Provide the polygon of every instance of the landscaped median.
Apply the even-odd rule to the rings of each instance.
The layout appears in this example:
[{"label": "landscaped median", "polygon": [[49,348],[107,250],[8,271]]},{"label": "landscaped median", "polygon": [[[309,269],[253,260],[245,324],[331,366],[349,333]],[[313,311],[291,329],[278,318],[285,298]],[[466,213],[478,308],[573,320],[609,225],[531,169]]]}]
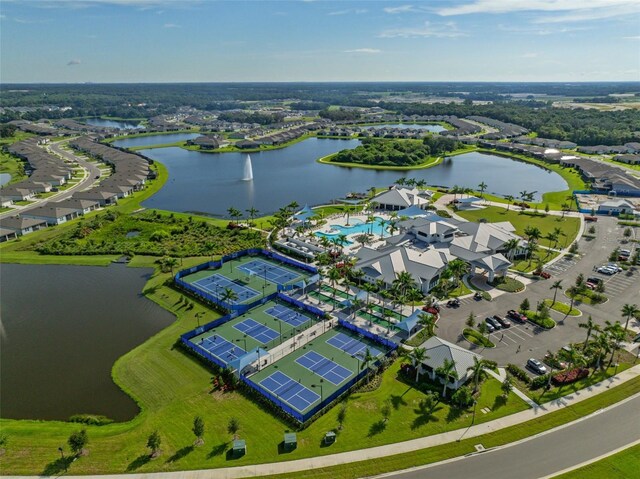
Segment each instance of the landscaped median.
[{"label": "landscaped median", "polygon": [[543,303],[551,309],[566,315],[571,316],[578,317],[582,315],[581,311],[575,308],[571,308],[570,305],[559,301],[554,301],[550,299],[545,299]]},{"label": "landscaped median", "polygon": [[528,320],[540,327],[547,329],[553,329],[556,325],[556,321],[548,317],[541,317],[537,311],[527,310],[522,313],[527,316]]},{"label": "landscaped median", "polygon": [[491,348],[495,347],[495,344],[485,337],[478,331],[471,328],[465,328],[463,331],[463,335],[465,339],[471,343],[481,347]]}]

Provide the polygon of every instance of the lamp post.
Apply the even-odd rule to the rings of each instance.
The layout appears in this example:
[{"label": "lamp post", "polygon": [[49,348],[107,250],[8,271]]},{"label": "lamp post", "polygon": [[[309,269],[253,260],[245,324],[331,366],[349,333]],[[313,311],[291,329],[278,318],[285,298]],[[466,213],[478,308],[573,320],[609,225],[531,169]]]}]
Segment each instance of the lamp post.
[{"label": "lamp post", "polygon": [[247,352],[247,348],[246,337],[247,335],[245,334],[243,338],[236,339],[235,341],[238,342],[243,341],[244,343],[244,351]]},{"label": "lamp post", "polygon": [[277,318],[273,318],[273,320],[277,322],[279,326],[280,338],[279,336],[280,342],[281,345],[282,343],[282,321],[281,321]]},{"label": "lamp post", "polygon": [[351,357],[357,360],[358,368],[358,372],[356,376],[357,379],[358,374],[359,376],[360,370],[360,358],[356,355],[352,355]]},{"label": "lamp post", "polygon": [[318,384],[311,384],[311,387],[315,388],[319,388],[320,389],[321,405],[323,402],[323,383],[322,385],[323,379],[320,379],[320,383]]}]

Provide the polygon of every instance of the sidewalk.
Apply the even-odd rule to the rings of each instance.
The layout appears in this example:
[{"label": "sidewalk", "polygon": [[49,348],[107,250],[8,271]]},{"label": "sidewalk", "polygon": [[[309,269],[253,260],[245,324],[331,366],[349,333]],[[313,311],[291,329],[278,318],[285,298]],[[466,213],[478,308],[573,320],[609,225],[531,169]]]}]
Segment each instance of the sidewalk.
[{"label": "sidewalk", "polygon": [[[611,387],[620,385],[640,375],[640,364],[622,372],[616,376],[554,401],[505,417],[471,427],[387,445],[329,455],[283,462],[204,470],[165,472],[126,475],[127,479],[209,479],[213,477],[220,479],[234,479],[295,472],[370,460],[374,461],[379,458],[418,450],[458,441],[464,435],[465,439],[479,436],[532,420],[585,400],[605,391]],[[100,475],[100,479],[121,479],[125,476],[118,474],[112,475]]]}]

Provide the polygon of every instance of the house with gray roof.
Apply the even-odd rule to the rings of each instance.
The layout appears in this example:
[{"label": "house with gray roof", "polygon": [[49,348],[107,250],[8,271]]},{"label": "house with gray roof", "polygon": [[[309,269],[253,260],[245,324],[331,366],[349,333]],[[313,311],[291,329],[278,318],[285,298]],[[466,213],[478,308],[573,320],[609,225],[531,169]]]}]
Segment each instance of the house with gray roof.
[{"label": "house with gray roof", "polygon": [[47,227],[47,222],[41,219],[27,218],[18,216],[9,217],[0,219],[0,228],[15,231],[18,236],[27,234]]},{"label": "house with gray roof", "polygon": [[420,346],[426,350],[426,359],[422,361],[421,366],[422,371],[428,375],[434,381],[438,381],[444,385],[445,380],[437,374],[437,370],[443,366],[446,360],[454,362],[454,368],[458,379],[449,382],[447,387],[456,390],[472,377],[472,373],[468,369],[474,365],[474,358],[479,360],[483,357],[467,350],[461,347],[437,337],[433,336]]},{"label": "house with gray roof", "polygon": [[20,214],[22,218],[28,218],[46,221],[47,225],[52,226],[65,223],[78,217],[80,214],[76,209],[72,208],[61,207],[52,202],[37,207]]}]

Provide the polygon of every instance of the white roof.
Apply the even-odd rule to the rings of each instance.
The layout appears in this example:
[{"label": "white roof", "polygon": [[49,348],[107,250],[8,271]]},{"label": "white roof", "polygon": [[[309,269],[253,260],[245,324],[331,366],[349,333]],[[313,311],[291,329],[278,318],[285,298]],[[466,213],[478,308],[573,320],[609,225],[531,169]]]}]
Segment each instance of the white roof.
[{"label": "white roof", "polygon": [[426,349],[426,355],[429,357],[421,363],[428,366],[435,370],[443,366],[445,360],[454,361],[458,379],[464,379],[469,373],[468,368],[474,366],[474,357],[481,359],[483,358],[479,355],[471,352],[463,348],[435,336],[433,336],[420,346]]}]

